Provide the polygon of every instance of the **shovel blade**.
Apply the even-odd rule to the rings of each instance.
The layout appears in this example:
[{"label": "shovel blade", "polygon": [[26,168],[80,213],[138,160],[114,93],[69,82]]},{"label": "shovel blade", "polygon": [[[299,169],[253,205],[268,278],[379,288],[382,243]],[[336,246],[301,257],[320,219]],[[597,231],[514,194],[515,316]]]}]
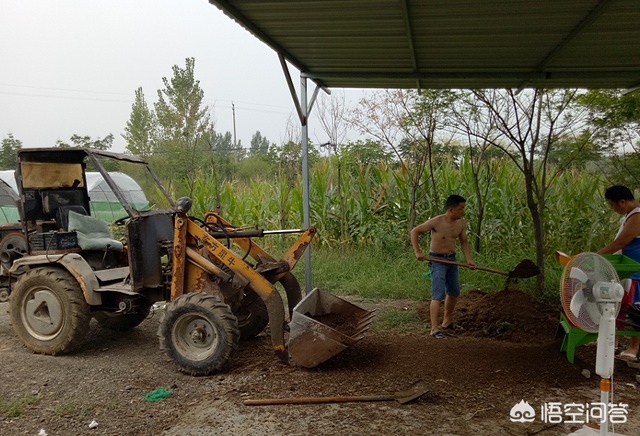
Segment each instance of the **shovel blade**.
[{"label": "shovel blade", "polygon": [[428,392],[428,387],[427,383],[423,380],[419,380],[407,388],[401,391],[395,392],[395,398],[400,404],[404,404],[418,398]]}]

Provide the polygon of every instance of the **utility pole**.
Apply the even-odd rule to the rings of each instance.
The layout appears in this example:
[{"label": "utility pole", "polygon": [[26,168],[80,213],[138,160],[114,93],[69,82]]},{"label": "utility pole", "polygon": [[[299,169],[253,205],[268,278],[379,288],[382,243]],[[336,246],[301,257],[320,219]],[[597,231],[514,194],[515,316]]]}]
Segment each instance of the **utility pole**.
[{"label": "utility pole", "polygon": [[233,101],[232,104],[233,121],[234,141],[234,161],[236,165],[238,163],[237,154],[236,132],[235,112],[235,107]]}]

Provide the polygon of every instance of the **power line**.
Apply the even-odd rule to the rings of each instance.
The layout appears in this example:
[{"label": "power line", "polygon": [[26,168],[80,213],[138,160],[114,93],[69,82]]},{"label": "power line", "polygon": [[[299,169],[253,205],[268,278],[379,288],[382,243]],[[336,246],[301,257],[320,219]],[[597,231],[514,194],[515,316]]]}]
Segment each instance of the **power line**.
[{"label": "power line", "polygon": [[[0,83],[0,86],[28,89],[41,90],[97,94],[111,95],[133,97],[132,93],[126,93],[99,91],[82,90],[76,89],[58,88],[18,85],[15,85]],[[293,109],[288,107],[242,101],[213,99],[203,99],[203,101],[215,104],[217,102],[231,103],[235,102],[244,105],[260,106],[262,107],[280,109],[290,111]],[[37,97],[86,100],[94,100],[89,98],[77,97],[52,96],[41,94],[34,94],[0,91],[0,94],[9,95],[24,96]],[[278,113],[278,112],[261,111],[257,109],[241,108],[244,110],[257,112]],[[93,99],[96,101],[125,101],[123,100],[113,100]],[[130,99],[125,102],[132,102]]]},{"label": "power line", "polygon": [[97,91],[79,90],[60,88],[39,87],[33,86],[16,85],[6,84],[1,84],[0,82],[0,86],[4,86],[17,88],[36,89],[56,91],[78,92],[89,93],[103,94],[114,95],[131,96],[131,93],[119,93],[111,92]]},{"label": "power line", "polygon": [[130,104],[131,100],[100,99],[98,98],[81,97],[61,96],[56,96],[40,94],[28,94],[24,93],[8,92],[0,91],[0,94],[7,95],[19,96],[24,97],[43,98],[54,99],[73,100],[88,101],[95,101],[117,103],[125,103]]},{"label": "power line", "polygon": [[291,110],[292,108],[282,106],[272,105],[262,104],[260,103],[246,102],[234,100],[233,101],[229,100],[225,100],[217,99],[213,100],[209,99],[204,99],[204,101],[213,102],[215,105],[215,102],[220,101],[218,102],[235,103],[233,102],[238,103],[251,105],[268,107]]}]

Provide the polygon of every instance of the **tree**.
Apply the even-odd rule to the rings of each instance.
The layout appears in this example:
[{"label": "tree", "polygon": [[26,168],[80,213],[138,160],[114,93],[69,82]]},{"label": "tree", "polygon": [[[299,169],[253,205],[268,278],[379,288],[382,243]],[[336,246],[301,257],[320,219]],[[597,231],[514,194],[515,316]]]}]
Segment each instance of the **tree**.
[{"label": "tree", "polygon": [[213,131],[208,140],[208,146],[210,151],[220,157],[226,157],[232,154],[234,150],[233,143],[233,138],[231,132],[228,131],[224,134]]},{"label": "tree", "polygon": [[382,161],[389,161],[392,157],[392,153],[387,151],[380,141],[376,141],[369,139],[359,140],[353,142],[349,142],[340,147],[339,154],[344,157],[344,162],[351,171],[360,169],[365,172],[368,166],[374,165]]},{"label": "tree", "polygon": [[[65,148],[88,148],[105,151],[111,149],[114,139],[114,134],[109,134],[102,139],[98,138],[94,140],[89,136],[82,136],[75,134],[73,134],[70,139],[70,143],[59,140],[56,141],[56,147]],[[100,159],[103,166],[106,171],[120,171],[120,162],[113,159]],[[93,163],[94,162],[88,161],[86,166],[87,171],[97,171],[97,169]]]},{"label": "tree", "polygon": [[408,233],[415,225],[417,215],[416,208],[418,192],[426,182],[421,179],[427,167],[431,183],[433,203],[438,211],[438,196],[432,154],[434,144],[438,142],[437,133],[443,129],[447,120],[447,114],[457,95],[449,90],[424,90],[420,92],[401,90],[384,90],[360,101],[351,118],[351,124],[362,133],[369,134],[389,147],[400,161],[405,179],[410,188]]},{"label": "tree", "polygon": [[142,86],[135,91],[135,100],[132,106],[132,112],[129,120],[125,128],[125,132],[122,136],[127,143],[127,150],[134,155],[141,156],[145,158],[151,155],[155,146],[155,138],[158,125],[154,112],[149,109],[144,97]]},{"label": "tree", "polygon": [[[537,280],[537,296],[541,297],[544,287],[544,225],[545,193],[560,172],[569,166],[574,158],[580,154],[590,138],[590,134],[584,135],[588,111],[585,106],[578,106],[577,101],[580,94],[579,90],[545,90],[539,89],[527,90],[518,94],[509,90],[477,90],[473,92],[480,129],[471,129],[469,135],[500,149],[511,159],[524,176],[527,204],[534,228],[536,252],[536,263],[541,272]],[[574,152],[560,167],[552,168],[549,163],[549,155],[563,141],[570,137],[575,144]],[[488,131],[485,126],[495,126]]]},{"label": "tree", "polygon": [[90,148],[104,151],[108,150],[112,147],[114,139],[114,134],[109,134],[102,139],[98,138],[94,140],[89,136],[82,136],[75,134],[70,137],[71,144],[63,142],[60,140],[56,140],[56,147],[65,148],[79,147],[82,148]]},{"label": "tree", "polygon": [[[345,102],[345,97],[344,92],[338,92],[330,96],[322,95],[318,104],[318,116],[322,127],[329,140],[327,147],[329,154],[329,164],[331,167],[331,150],[335,153],[342,144],[346,136],[346,115],[348,108]],[[341,211],[339,216],[341,231],[341,252],[345,255],[346,236],[348,232],[347,226],[348,220],[346,213],[345,197],[347,193],[343,192],[342,171],[345,163],[341,156],[336,156],[337,172],[337,189]]]},{"label": "tree", "polygon": [[610,158],[605,170],[605,174],[612,184],[640,185],[640,93],[636,92],[624,95],[618,90],[593,90],[580,97],[580,103],[589,108],[589,124],[594,133],[594,143],[609,154]]},{"label": "tree", "polygon": [[488,194],[494,174],[490,167],[491,163],[489,156],[493,141],[497,141],[498,130],[496,129],[493,117],[483,117],[484,113],[478,109],[481,105],[474,93],[465,91],[460,93],[460,104],[456,105],[452,113],[455,122],[453,124],[458,131],[465,135],[468,146],[466,158],[470,166],[474,182],[474,189],[476,198],[477,216],[475,230],[475,237],[474,250],[479,253],[485,207],[484,200]]},{"label": "tree", "polygon": [[5,170],[15,170],[17,167],[17,153],[22,147],[22,141],[18,140],[14,138],[12,133],[9,133],[7,138],[2,140],[2,148],[0,152],[0,169]]},{"label": "tree", "polygon": [[[56,140],[56,147],[65,148],[88,148],[105,151],[111,149],[114,139],[114,134],[109,134],[102,139],[98,138],[94,140],[89,136],[81,136],[74,133],[70,138],[70,142],[63,142],[60,140]],[[103,166],[106,171],[120,171],[120,162],[113,159],[100,159]],[[98,171],[92,161],[87,161],[87,171]]]},{"label": "tree", "polygon": [[251,157],[260,155],[263,156],[267,156],[269,149],[269,142],[266,137],[263,137],[259,131],[255,131],[257,132],[252,136],[250,144],[249,156]]},{"label": "tree", "polygon": [[195,58],[186,58],[186,65],[184,69],[175,64],[172,69],[174,75],[170,80],[163,76],[164,89],[158,91],[158,102],[154,103],[155,113],[158,121],[160,150],[167,155],[171,164],[170,171],[173,179],[182,179],[186,181],[188,195],[192,195],[198,168],[201,162],[197,158],[198,149],[205,150],[208,145],[205,138],[213,129],[209,106],[204,105],[204,92],[200,86],[199,80],[195,79],[194,74]]}]

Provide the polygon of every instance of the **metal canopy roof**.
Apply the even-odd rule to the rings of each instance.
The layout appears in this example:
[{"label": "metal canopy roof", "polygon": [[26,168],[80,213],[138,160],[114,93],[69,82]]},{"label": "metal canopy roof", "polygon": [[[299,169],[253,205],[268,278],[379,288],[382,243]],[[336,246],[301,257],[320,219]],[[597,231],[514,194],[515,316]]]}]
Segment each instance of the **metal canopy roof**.
[{"label": "metal canopy roof", "polygon": [[640,86],[640,1],[635,0],[291,0],[209,0],[283,56],[307,77],[326,87],[391,88],[497,88],[543,87],[630,88]]}]

